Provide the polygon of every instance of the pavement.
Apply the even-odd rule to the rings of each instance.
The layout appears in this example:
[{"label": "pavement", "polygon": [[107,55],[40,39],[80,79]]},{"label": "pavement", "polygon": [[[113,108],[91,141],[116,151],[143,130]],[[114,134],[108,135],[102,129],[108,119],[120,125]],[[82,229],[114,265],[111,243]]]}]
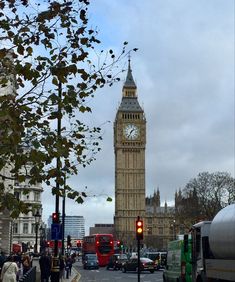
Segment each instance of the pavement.
[{"label": "pavement", "polygon": [[[63,277],[62,281],[60,279],[60,282],[75,282],[79,282],[81,276],[77,269],[73,266],[72,265],[71,274],[68,279],[67,277],[66,279],[66,270],[64,273],[64,279]],[[36,266],[36,281],[34,282],[39,282],[41,281],[40,276],[40,269],[38,261],[38,259],[34,259],[33,264],[33,266]],[[20,269],[20,274],[19,272],[20,278],[23,276],[23,269]],[[76,265],[78,265],[78,262],[73,263]]]},{"label": "pavement", "polygon": [[73,267],[72,266],[71,274],[72,275],[68,277],[70,278],[66,278],[66,271],[65,274],[65,278],[62,279],[62,282],[77,282],[79,281],[81,276],[77,270]]}]

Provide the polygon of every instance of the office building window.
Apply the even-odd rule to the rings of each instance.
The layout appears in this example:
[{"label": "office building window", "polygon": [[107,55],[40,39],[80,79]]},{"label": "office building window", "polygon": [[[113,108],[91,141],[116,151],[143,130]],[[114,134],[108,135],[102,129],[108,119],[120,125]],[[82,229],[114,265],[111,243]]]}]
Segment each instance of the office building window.
[{"label": "office building window", "polygon": [[17,200],[20,200],[20,192],[14,192],[14,195]]},{"label": "office building window", "polygon": [[23,232],[24,234],[28,234],[28,223],[23,223]]},{"label": "office building window", "polygon": [[163,233],[163,228],[161,227],[159,227],[159,235],[162,235]]},{"label": "office building window", "polygon": [[148,235],[152,235],[152,227],[148,227],[147,229],[148,233]]},{"label": "office building window", "polygon": [[34,195],[34,201],[36,202],[40,201],[40,193],[39,192],[35,192]]},{"label": "office building window", "polygon": [[12,229],[13,233],[13,234],[17,234],[18,232],[18,223],[13,223]]},{"label": "office building window", "polygon": [[150,224],[152,224],[152,218],[151,217],[147,219],[147,222]]},{"label": "office building window", "polygon": [[33,222],[31,225],[31,234],[34,234],[36,229],[35,228],[35,224]]}]

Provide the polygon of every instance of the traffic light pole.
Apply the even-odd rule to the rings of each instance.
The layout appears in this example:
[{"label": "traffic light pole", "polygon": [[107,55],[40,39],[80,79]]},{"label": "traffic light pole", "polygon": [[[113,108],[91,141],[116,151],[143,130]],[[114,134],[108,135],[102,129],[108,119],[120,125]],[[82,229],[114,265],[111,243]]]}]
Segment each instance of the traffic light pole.
[{"label": "traffic light pole", "polygon": [[140,282],[140,241],[141,240],[137,239],[137,247],[138,261],[138,282]]},{"label": "traffic light pole", "polygon": [[[60,265],[58,253],[58,240],[55,240],[54,245],[54,255],[52,259],[51,278],[51,282],[59,282],[60,277]],[[59,155],[56,160],[57,174],[56,178],[55,197],[55,212],[58,216],[59,214],[59,197],[60,187],[61,167],[61,160]],[[59,82],[58,91],[58,108],[57,127],[57,138],[60,139],[61,135],[61,122],[62,116],[61,109],[62,89],[62,84],[63,83]]]},{"label": "traffic light pole", "polygon": [[64,191],[62,202],[62,249],[61,251],[63,256],[65,253],[65,245],[64,247],[65,243],[64,245],[65,237],[64,239],[65,231],[65,189],[66,181],[66,177],[64,177],[64,189],[63,193]]},{"label": "traffic light pole", "polygon": [[142,221],[138,215],[136,222],[136,232],[137,246],[138,262],[138,282],[140,282],[140,271],[141,273],[140,264],[140,240],[143,240],[143,219]]}]

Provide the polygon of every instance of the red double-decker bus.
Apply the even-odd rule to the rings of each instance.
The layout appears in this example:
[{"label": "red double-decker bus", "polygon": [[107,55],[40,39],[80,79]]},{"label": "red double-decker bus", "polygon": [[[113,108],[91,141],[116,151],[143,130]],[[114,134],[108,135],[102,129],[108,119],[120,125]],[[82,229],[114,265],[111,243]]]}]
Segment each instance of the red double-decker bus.
[{"label": "red double-decker bus", "polygon": [[104,266],[108,264],[110,256],[114,254],[114,242],[113,235],[111,234],[93,234],[95,235],[85,236],[83,239],[82,251],[83,259],[86,254],[96,253],[96,254],[98,258],[99,266]]}]

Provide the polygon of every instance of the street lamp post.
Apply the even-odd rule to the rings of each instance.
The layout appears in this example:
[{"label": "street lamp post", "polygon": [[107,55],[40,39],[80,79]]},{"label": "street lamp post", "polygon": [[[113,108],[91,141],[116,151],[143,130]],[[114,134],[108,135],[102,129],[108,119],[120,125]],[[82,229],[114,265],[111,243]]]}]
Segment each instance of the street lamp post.
[{"label": "street lamp post", "polygon": [[35,240],[34,253],[38,253],[38,229],[40,222],[41,215],[39,211],[39,209],[37,209],[35,215],[34,213],[35,221],[35,230],[36,236]]},{"label": "street lamp post", "polygon": [[173,228],[173,240],[177,239],[176,238],[176,233],[175,226],[175,222],[176,222],[174,218],[172,226]]},{"label": "street lamp post", "polygon": [[41,254],[44,250],[44,229],[42,225],[41,225],[39,229],[40,239],[40,252]]},{"label": "street lamp post", "polygon": [[14,220],[11,221],[10,230],[10,247],[9,252],[10,254],[13,250],[13,243],[12,245],[13,238],[13,234]]}]

